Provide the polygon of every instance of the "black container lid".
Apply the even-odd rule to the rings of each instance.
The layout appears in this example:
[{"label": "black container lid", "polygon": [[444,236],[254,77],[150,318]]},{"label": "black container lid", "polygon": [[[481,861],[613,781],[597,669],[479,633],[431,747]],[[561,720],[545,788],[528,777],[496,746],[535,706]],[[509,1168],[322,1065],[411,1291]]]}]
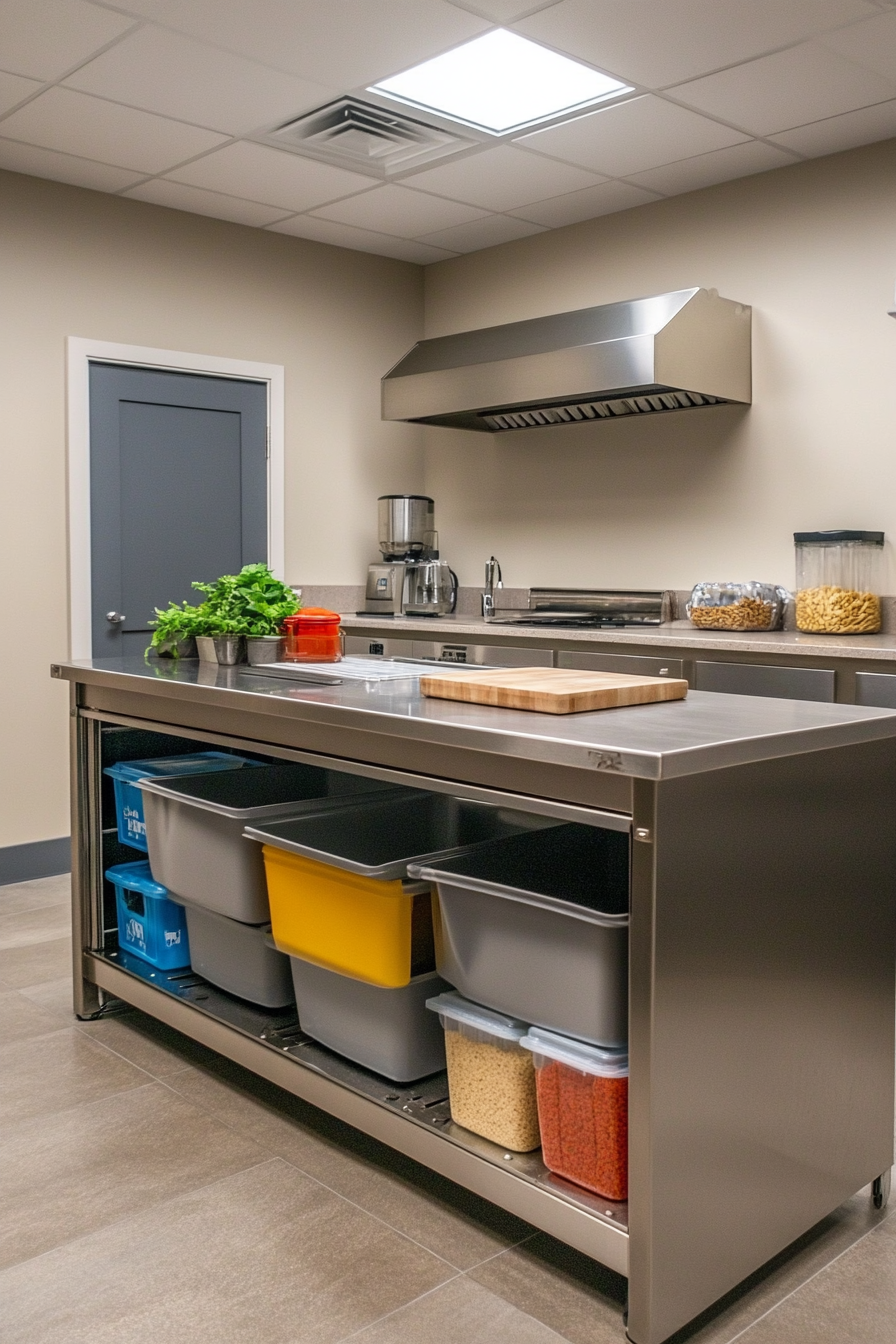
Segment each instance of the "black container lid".
[{"label": "black container lid", "polygon": [[828,530],[830,531],[798,532],[794,534],[794,544],[821,545],[836,544],[846,542],[860,542],[872,545],[884,545],[885,533],[881,531],[845,530]]}]

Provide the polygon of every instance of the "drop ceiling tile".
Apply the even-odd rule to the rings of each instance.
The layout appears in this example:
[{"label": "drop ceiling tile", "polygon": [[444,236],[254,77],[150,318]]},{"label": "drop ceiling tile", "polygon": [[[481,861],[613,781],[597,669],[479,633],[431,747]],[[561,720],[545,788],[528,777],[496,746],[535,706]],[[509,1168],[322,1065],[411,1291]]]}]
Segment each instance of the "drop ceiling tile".
[{"label": "drop ceiling tile", "polygon": [[488,21],[440,0],[303,0],[193,0],[125,0],[130,12],[158,21],[174,29],[290,73],[346,91],[382,79],[478,34],[491,26]]},{"label": "drop ceiling tile", "polygon": [[206,130],[57,87],[50,89],[0,122],[3,135],[49,148],[148,173],[161,172],[180,162],[222,143],[222,137]]},{"label": "drop ceiling tile", "polygon": [[236,136],[291,118],[300,112],[333,99],[339,90],[284,74],[165,30],[145,26],[77,71],[64,82],[69,87]]},{"label": "drop ceiling tile", "polygon": [[543,153],[567,160],[609,176],[627,176],[699,153],[726,147],[750,138],[655,96],[647,95],[586,115],[575,120],[523,137],[519,142]]},{"label": "drop ceiling tile", "polygon": [[808,157],[816,157],[883,140],[896,136],[896,99],[796,128],[775,136],[777,142]]},{"label": "drop ceiling tile", "polygon": [[506,24],[530,14],[537,10],[544,9],[559,3],[560,0],[531,0],[527,3],[523,0],[468,0],[450,0],[456,7],[477,14],[501,24]]},{"label": "drop ceiling tile", "polygon": [[840,56],[856,63],[892,81],[896,81],[896,12],[890,12],[823,37],[819,39],[823,45]]},{"label": "drop ceiling tile", "polygon": [[301,215],[274,225],[266,231],[287,234],[354,250],[367,252],[424,265],[449,258],[457,253],[411,240],[398,238],[306,215]]},{"label": "drop ceiling tile", "polygon": [[587,189],[564,195],[523,207],[513,212],[518,216],[551,228],[560,227],[646,204],[660,199],[656,194],[625,182],[611,181]]},{"label": "drop ceiling tile", "polygon": [[5,113],[41,88],[43,82],[23,78],[16,75],[0,72],[0,114]]},{"label": "drop ceiling tile", "polygon": [[171,173],[171,180],[295,211],[303,211],[372,186],[373,179],[294,154],[260,145],[241,142],[233,144]]},{"label": "drop ceiling tile", "polygon": [[428,235],[420,241],[462,253],[472,252],[511,241],[544,231],[541,226],[532,222],[503,215],[492,215],[479,220],[445,229]]},{"label": "drop ceiling tile", "polygon": [[76,0],[6,0],[0,7],[0,60],[5,69],[46,82],[53,80],[132,27],[135,20],[118,13]]},{"label": "drop ceiling tile", "polygon": [[435,231],[482,218],[486,212],[479,209],[395,184],[389,184],[316,211],[317,216],[346,224],[407,238],[417,237]]},{"label": "drop ceiling tile", "polygon": [[750,141],[743,144],[686,159],[633,176],[629,181],[668,196],[691,191],[791,164],[797,161],[793,156],[757,141]]},{"label": "drop ceiling tile", "polygon": [[884,100],[896,94],[896,84],[841,58],[817,43],[804,44],[677,87],[670,92],[677,99],[710,114],[737,123],[757,135],[765,135]]},{"label": "drop ceiling tile", "polygon": [[116,192],[140,180],[141,174],[104,164],[0,138],[0,168],[37,177],[46,178],[104,192]]},{"label": "drop ceiling tile", "polygon": [[166,179],[155,179],[124,193],[129,198],[170,208],[252,226],[263,227],[283,217],[284,210],[184,185]]},{"label": "drop ceiling tile", "polygon": [[756,56],[877,12],[870,0],[624,0],[565,0],[560,4],[513,25],[516,31],[568,52],[628,81],[659,89]]},{"label": "drop ceiling tile", "polygon": [[510,210],[547,197],[592,186],[602,179],[597,175],[567,164],[506,145],[502,145],[438,167],[417,173],[405,180],[405,184],[494,211]]}]

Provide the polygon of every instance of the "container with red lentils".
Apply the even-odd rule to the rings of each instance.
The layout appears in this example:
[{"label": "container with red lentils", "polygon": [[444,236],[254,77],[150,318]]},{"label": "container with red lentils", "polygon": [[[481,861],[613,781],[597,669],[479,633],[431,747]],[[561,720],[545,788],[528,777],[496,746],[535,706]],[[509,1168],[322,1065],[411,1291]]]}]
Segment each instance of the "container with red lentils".
[{"label": "container with red lentils", "polygon": [[628,1059],[626,1050],[605,1050],[533,1026],[520,1044],[532,1051],[536,1074],[537,1105],[544,1163],[550,1171],[614,1202],[627,1199],[627,1137]]}]

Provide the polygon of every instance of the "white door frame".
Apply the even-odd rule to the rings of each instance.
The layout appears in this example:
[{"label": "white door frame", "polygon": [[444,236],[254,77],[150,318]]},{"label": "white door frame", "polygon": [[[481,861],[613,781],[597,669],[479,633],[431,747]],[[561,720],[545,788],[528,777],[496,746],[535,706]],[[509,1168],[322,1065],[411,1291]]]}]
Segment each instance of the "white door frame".
[{"label": "white door frame", "polygon": [[268,467],[268,564],[278,577],[284,578],[285,553],[284,484],[284,366],[74,337],[67,338],[67,402],[70,658],[91,659],[92,639],[89,363],[94,361],[263,382],[267,387]]}]

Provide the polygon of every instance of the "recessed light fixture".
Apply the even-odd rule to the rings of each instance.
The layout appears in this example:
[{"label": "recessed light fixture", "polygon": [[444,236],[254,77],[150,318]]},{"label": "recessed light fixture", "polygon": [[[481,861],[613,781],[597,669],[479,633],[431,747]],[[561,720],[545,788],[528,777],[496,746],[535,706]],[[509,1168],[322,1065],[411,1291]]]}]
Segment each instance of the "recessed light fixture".
[{"label": "recessed light fixture", "polygon": [[507,30],[497,28],[454,49],[371,86],[368,90],[428,110],[499,136],[630,91],[631,87],[575,60],[568,58]]}]

